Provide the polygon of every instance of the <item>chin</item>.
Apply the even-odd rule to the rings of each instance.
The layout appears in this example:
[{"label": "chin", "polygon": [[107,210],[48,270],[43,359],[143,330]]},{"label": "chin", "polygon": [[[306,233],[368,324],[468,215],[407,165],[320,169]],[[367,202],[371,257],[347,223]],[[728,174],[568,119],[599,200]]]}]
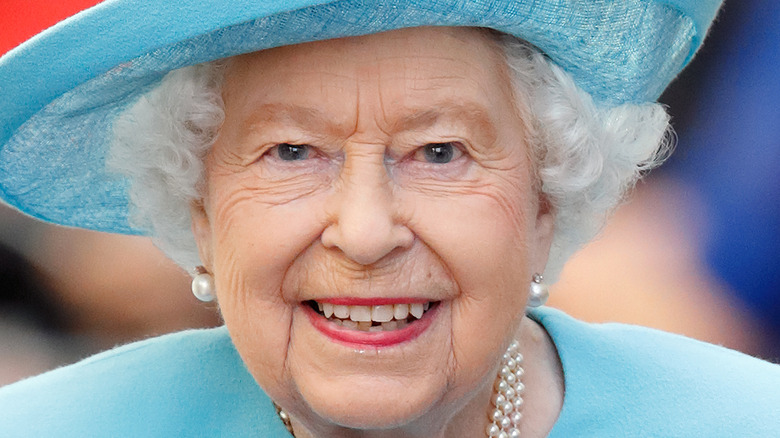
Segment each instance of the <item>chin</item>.
[{"label": "chin", "polygon": [[307,410],[322,422],[358,429],[386,429],[412,423],[444,403],[452,391],[453,368],[450,303],[437,301],[417,320],[409,322],[406,327],[384,332],[362,332],[336,326],[312,310],[313,306],[301,305],[293,315],[290,349],[287,356],[290,381]]},{"label": "chin", "polygon": [[428,385],[419,385],[413,390],[405,383],[399,381],[389,382],[380,382],[375,376],[358,379],[344,379],[344,385],[324,385],[318,388],[309,388],[301,391],[311,410],[326,422],[353,429],[387,429],[399,427],[413,423],[440,403],[442,398],[442,390],[436,390]]}]

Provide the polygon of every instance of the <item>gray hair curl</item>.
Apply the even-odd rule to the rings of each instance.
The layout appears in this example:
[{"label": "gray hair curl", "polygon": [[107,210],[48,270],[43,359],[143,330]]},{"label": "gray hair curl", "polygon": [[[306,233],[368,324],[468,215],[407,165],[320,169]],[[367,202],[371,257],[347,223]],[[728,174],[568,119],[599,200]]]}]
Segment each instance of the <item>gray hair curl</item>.
[{"label": "gray hair curl", "polygon": [[[539,187],[555,216],[555,232],[549,260],[544,273],[548,280],[556,280],[568,257],[597,235],[609,215],[646,170],[659,165],[670,152],[673,138],[665,109],[657,103],[627,104],[609,108],[596,105],[590,96],[575,84],[569,75],[528,43],[507,35],[501,35],[496,38],[503,51],[512,76],[515,95],[522,113],[530,116],[527,128],[532,155],[535,159]],[[158,247],[179,265],[190,270],[201,263],[191,227],[189,203],[200,198],[204,178],[203,159],[214,142],[225,116],[221,94],[223,63],[217,61],[171,71],[157,87],[145,95],[116,119],[108,164],[111,169],[129,178],[133,225],[151,235]]]}]

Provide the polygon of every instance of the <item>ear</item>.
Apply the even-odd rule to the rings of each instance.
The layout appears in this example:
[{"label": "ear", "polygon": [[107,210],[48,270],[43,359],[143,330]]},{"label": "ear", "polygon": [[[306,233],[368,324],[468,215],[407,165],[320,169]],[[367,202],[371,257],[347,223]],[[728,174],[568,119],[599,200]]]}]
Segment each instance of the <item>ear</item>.
[{"label": "ear", "polygon": [[532,254],[532,266],[536,273],[543,273],[547,264],[555,229],[555,214],[549,202],[545,196],[540,194],[534,233],[532,237],[532,242],[534,246],[534,250]]},{"label": "ear", "polygon": [[213,272],[213,263],[212,232],[209,219],[203,199],[194,200],[190,205],[191,227],[199,252],[199,256],[203,265],[209,272]]}]

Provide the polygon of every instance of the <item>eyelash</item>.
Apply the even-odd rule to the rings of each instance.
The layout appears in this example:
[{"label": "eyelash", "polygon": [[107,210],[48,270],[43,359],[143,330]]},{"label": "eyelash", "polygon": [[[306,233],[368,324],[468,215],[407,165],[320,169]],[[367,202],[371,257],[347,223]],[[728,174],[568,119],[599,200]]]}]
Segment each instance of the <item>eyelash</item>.
[{"label": "eyelash", "polygon": [[[278,156],[286,161],[291,161],[304,160],[308,158],[311,152],[311,146],[307,144],[296,145],[285,143],[276,147]],[[295,156],[303,156],[300,158],[293,158],[289,160],[281,157],[283,155],[282,151],[286,151],[285,154],[291,154]]]},{"label": "eyelash", "polygon": [[[462,143],[456,142],[440,142],[438,143],[429,143],[422,146],[415,150],[413,154],[413,157],[416,161],[425,162],[432,165],[442,165],[450,163],[457,160],[465,154]],[[440,160],[441,162],[435,161]]]},{"label": "eyelash", "polygon": [[[419,147],[412,152],[411,157],[416,161],[423,162],[433,165],[441,165],[448,164],[459,159],[465,154],[464,149],[462,144],[458,142],[439,142],[437,143],[428,143]],[[286,162],[304,161],[311,158],[312,153],[316,152],[316,148],[308,144],[278,143],[264,154],[264,156],[271,154],[275,159]]]},{"label": "eyelash", "polygon": [[269,157],[276,160],[290,163],[298,161],[304,161],[311,158],[315,155],[316,148],[308,144],[279,143],[266,151],[261,158]]}]

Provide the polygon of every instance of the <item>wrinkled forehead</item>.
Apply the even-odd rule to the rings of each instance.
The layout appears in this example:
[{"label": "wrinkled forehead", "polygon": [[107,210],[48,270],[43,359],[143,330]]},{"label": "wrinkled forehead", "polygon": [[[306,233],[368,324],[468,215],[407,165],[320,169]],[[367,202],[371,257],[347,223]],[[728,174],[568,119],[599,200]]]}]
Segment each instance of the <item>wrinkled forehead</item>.
[{"label": "wrinkled forehead", "polygon": [[467,28],[430,27],[398,30],[377,34],[286,46],[234,57],[226,61],[223,87],[227,116],[235,116],[236,112],[246,113],[250,124],[261,123],[271,117],[313,124],[326,119],[341,119],[344,124],[354,124],[354,110],[375,110],[388,118],[388,123],[409,127],[442,116],[475,119],[488,117],[491,110],[503,110],[500,105],[510,103],[514,106],[511,82],[503,52],[491,33],[483,29]]},{"label": "wrinkled forehead", "polygon": [[[450,77],[460,75],[484,76],[486,80],[495,80],[499,74],[506,74],[506,63],[494,33],[485,29],[462,27],[422,27],[403,29],[368,35],[305,43],[263,50],[233,57],[223,60],[226,76],[236,83],[240,81],[262,76],[266,83],[282,84],[288,82],[288,74],[296,74],[296,80],[309,78],[321,81],[326,78],[330,82],[348,82],[367,77],[384,81],[400,80],[444,80]],[[241,90],[233,90],[229,83],[226,92],[242,94]],[[309,82],[299,82],[298,86],[304,86]]]}]

